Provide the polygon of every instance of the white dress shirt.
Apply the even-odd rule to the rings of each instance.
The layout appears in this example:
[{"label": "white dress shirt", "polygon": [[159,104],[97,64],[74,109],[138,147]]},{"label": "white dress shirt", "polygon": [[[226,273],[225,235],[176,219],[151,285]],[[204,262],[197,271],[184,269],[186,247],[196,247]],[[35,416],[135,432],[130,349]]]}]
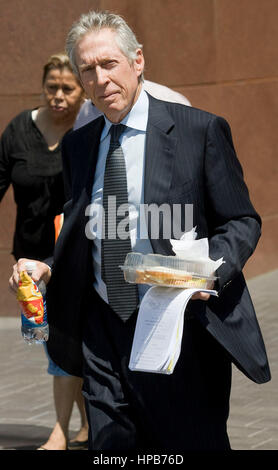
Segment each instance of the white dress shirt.
[{"label": "white dress shirt", "polygon": [[[128,127],[120,138],[120,143],[122,147],[126,165],[129,209],[130,213],[130,234],[132,251],[148,254],[153,252],[151,244],[148,238],[144,217],[140,216],[140,204],[144,204],[144,178],[145,156],[145,147],[146,131],[148,118],[149,100],[146,92],[142,90],[135,104],[127,116],[120,122]],[[99,151],[94,180],[92,189],[91,210],[90,214],[91,218],[87,227],[87,236],[93,239],[93,245],[92,252],[95,277],[94,287],[100,296],[108,303],[106,286],[101,277],[101,249],[102,205],[104,175],[106,158],[109,149],[110,139],[110,135],[109,131],[112,124],[105,116],[105,125],[101,135]],[[140,299],[149,287],[146,285],[138,285]]]}]

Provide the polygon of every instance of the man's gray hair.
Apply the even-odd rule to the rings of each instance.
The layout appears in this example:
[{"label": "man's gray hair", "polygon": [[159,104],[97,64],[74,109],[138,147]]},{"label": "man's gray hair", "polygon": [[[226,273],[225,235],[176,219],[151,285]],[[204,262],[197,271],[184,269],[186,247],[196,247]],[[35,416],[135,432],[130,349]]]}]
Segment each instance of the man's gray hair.
[{"label": "man's gray hair", "polygon": [[[95,31],[97,32],[104,28],[108,28],[116,32],[116,39],[118,47],[127,58],[130,63],[133,63],[137,55],[136,53],[137,49],[142,49],[142,45],[138,43],[136,36],[121,16],[105,11],[90,11],[89,13],[81,15],[78,21],[73,24],[71,29],[68,34],[66,42],[66,51],[69,57],[74,73],[79,76],[79,72],[75,57],[75,48],[80,39],[89,33]],[[139,79],[143,82],[143,73]]]}]

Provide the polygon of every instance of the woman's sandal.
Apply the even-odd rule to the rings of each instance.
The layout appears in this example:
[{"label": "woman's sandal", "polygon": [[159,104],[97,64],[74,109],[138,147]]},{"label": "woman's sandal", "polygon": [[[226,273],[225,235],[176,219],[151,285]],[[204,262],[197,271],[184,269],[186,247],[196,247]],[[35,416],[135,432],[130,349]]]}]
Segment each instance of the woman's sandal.
[{"label": "woman's sandal", "polygon": [[[36,450],[44,450],[47,451],[52,449],[48,449],[43,446],[38,447]],[[68,450],[68,448],[67,448],[64,450]]]},{"label": "woman's sandal", "polygon": [[69,441],[68,446],[68,450],[88,450],[88,440],[83,441],[79,441],[75,440],[77,441]]}]

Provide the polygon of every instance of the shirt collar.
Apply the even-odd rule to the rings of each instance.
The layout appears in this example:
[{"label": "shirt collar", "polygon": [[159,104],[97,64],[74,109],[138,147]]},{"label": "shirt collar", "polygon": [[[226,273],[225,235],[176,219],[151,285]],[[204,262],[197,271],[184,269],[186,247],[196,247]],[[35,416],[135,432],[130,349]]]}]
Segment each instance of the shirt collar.
[{"label": "shirt collar", "polygon": [[[123,124],[130,128],[141,131],[146,131],[148,118],[149,101],[147,93],[142,89],[138,98],[134,105],[130,111],[120,123]],[[100,141],[103,141],[109,133],[112,122],[108,120],[106,116],[104,116],[105,121],[105,125],[102,132]]]}]

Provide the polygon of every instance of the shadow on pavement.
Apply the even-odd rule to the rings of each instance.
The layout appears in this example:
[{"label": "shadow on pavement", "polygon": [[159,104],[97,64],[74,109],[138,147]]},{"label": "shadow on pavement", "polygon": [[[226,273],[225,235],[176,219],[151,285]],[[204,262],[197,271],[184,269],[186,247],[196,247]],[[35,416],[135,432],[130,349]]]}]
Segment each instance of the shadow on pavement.
[{"label": "shadow on pavement", "polygon": [[0,424],[0,450],[34,450],[46,441],[52,429],[47,427],[30,425],[18,424]]}]

